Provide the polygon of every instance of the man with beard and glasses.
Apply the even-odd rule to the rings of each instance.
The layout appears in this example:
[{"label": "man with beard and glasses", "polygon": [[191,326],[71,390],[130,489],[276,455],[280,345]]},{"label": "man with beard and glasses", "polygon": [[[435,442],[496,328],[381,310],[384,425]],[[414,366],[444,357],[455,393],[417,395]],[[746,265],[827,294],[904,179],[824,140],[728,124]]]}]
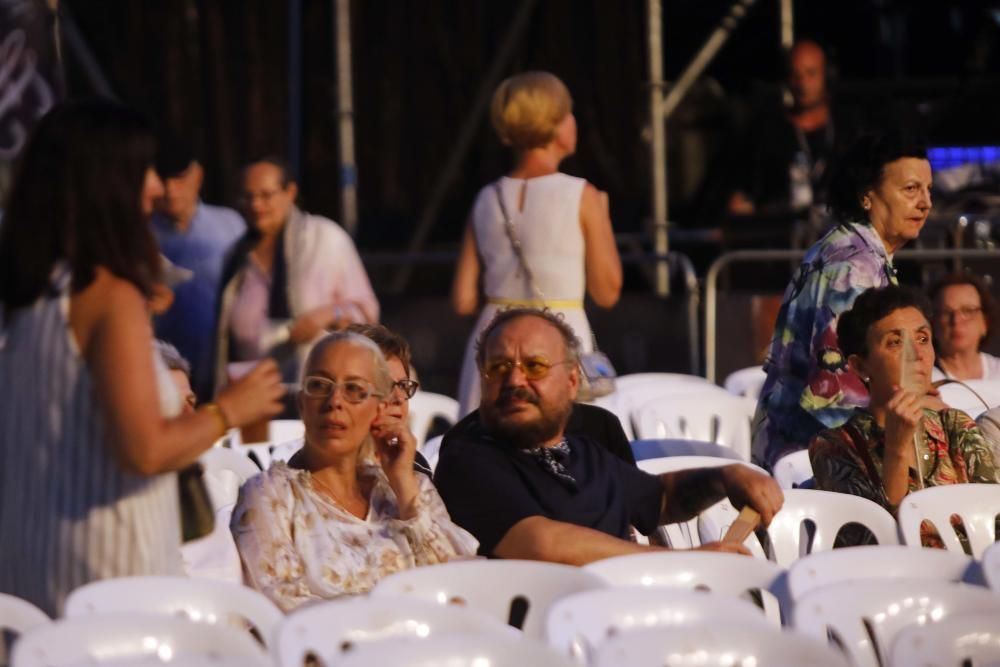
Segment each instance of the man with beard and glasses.
[{"label": "man with beard and glasses", "polygon": [[[453,520],[480,540],[479,553],[486,556],[542,560],[580,565],[611,556],[661,548],[631,542],[631,527],[650,535],[658,525],[686,520],[727,496],[737,509],[749,505],[760,513],[765,526],[782,506],[782,493],[772,478],[739,464],[651,476],[607,451],[587,430],[568,430],[579,383],[579,340],[561,319],[547,311],[514,308],[497,315],[480,336],[477,353],[482,389],[481,409],[455,427],[442,444],[434,480]],[[701,549],[748,553],[742,544],[711,543]]]}]

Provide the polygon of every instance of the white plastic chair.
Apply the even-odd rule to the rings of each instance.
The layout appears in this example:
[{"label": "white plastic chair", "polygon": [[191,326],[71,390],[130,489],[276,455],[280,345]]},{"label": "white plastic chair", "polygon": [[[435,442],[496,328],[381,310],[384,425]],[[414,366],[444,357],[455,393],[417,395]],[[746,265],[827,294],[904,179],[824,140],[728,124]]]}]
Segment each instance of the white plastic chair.
[{"label": "white plastic chair", "polygon": [[981,559],[981,568],[983,577],[987,586],[992,590],[996,592],[1000,592],[1000,543],[996,543],[986,548],[983,553]]},{"label": "white plastic chair", "polygon": [[773,467],[773,476],[782,489],[789,489],[798,488],[803,482],[812,479],[814,475],[809,457],[808,450],[800,450],[783,456],[777,460]]},{"label": "white plastic chair", "polygon": [[300,440],[304,437],[305,431],[304,423],[299,419],[280,419],[276,420],[271,420],[268,425],[269,441],[271,445],[276,446],[289,441]]},{"label": "white plastic chair", "polygon": [[889,667],[982,667],[1000,664],[1000,612],[972,614],[956,614],[929,625],[907,627],[901,630],[892,645]]},{"label": "white plastic chair", "polygon": [[753,366],[733,372],[726,377],[723,383],[723,387],[733,395],[757,399],[766,379],[767,375],[761,366]]},{"label": "white plastic chair", "polygon": [[962,411],[974,417],[994,407],[1000,406],[1000,381],[979,379],[962,381],[967,387],[957,383],[946,383],[939,387],[940,397],[945,404]]},{"label": "white plastic chair", "polygon": [[713,395],[726,393],[723,389],[709,382],[704,377],[671,373],[641,373],[618,376],[615,385],[615,392],[606,396],[595,399],[592,403],[613,412],[618,417],[629,440],[637,438],[633,423],[635,409],[653,399],[671,396],[696,394],[700,395],[707,394]]},{"label": "white plastic chair", "polygon": [[153,613],[121,612],[63,619],[38,627],[22,636],[14,647],[11,664],[17,667],[76,667],[93,664],[140,665],[188,664],[241,665],[248,667],[267,667],[273,664],[263,648],[247,632],[231,627],[192,623],[184,619]]},{"label": "white plastic chair", "polygon": [[333,667],[348,653],[364,643],[406,637],[431,638],[450,633],[504,633],[516,637],[519,632],[484,612],[471,608],[443,605],[421,599],[402,597],[370,597],[328,601],[312,605],[294,612],[283,620],[278,629],[276,654],[282,667],[302,667],[309,655],[316,656],[324,666]]},{"label": "white plastic chair", "polygon": [[528,637],[542,638],[547,610],[554,601],[568,594],[604,587],[603,579],[578,567],[544,562],[521,560],[480,560],[452,562],[400,571],[385,578],[372,589],[371,595],[376,597],[410,595],[442,604],[463,604],[487,612],[500,621],[521,628]]},{"label": "white plastic chair", "polygon": [[[899,544],[896,523],[891,514],[875,503],[853,495],[806,489],[784,489],[784,504],[767,529],[770,546],[768,558],[783,567],[788,567],[799,558],[811,554],[832,549],[837,535],[841,528],[850,523],[861,524],[871,532],[879,545]],[[739,513],[725,500],[711,507],[700,516],[698,525],[700,538],[703,543],[719,539]],[[747,541],[747,546],[756,554],[761,542],[752,534]],[[809,524],[815,529],[809,540]]]},{"label": "white plastic chair", "polygon": [[567,596],[557,601],[550,609],[547,620],[547,642],[557,653],[571,657],[581,664],[588,664],[601,644],[610,637],[648,627],[665,628],[676,626],[687,627],[713,623],[759,626],[763,632],[769,628],[760,610],[749,603],[728,596],[693,590],[675,590],[668,593],[656,588],[620,587],[588,591]]},{"label": "white plastic chair", "polygon": [[199,459],[205,470],[205,481],[215,514],[215,524],[211,533],[199,539],[184,543],[180,548],[185,572],[188,576],[226,581],[238,584],[244,582],[241,560],[229,527],[232,512],[238,499],[239,489],[246,480],[261,472],[256,466],[242,451],[221,447],[208,449]]},{"label": "white plastic chair", "polygon": [[389,640],[362,645],[343,658],[338,667],[566,667],[575,667],[572,661],[556,654],[540,642],[526,641],[520,637],[505,637],[494,634],[469,633],[460,635],[455,634],[421,640],[413,639]]},{"label": "white plastic chair", "polygon": [[843,582],[875,579],[918,578],[924,577],[954,583],[978,579],[975,561],[969,556],[938,549],[915,549],[901,545],[865,545],[822,552],[806,556],[792,563],[788,571],[788,590],[793,600],[800,599],[809,592],[829,585]]},{"label": "white plastic chair", "polygon": [[677,438],[712,442],[733,448],[743,460],[750,460],[750,423],[755,407],[755,401],[731,395],[723,391],[708,398],[703,394],[687,394],[653,399],[637,408],[634,413],[635,434],[638,439],[663,438]]},{"label": "white plastic chair", "polygon": [[828,638],[843,649],[856,667],[876,667],[887,664],[889,650],[898,632],[908,626],[935,623],[954,614],[1000,612],[1000,596],[980,587],[921,578],[917,579],[870,580],[843,582],[817,589],[805,595],[797,604],[793,615],[795,630],[821,640]]},{"label": "white plastic chair", "polygon": [[670,667],[679,666],[718,667],[750,666],[769,667],[849,667],[849,663],[842,655],[814,639],[773,629],[725,623],[673,628],[655,628],[636,630],[608,640],[598,651],[593,663],[594,667]]},{"label": "white plastic chair", "polygon": [[7,656],[2,635],[8,631],[18,636],[22,635],[36,628],[43,626],[52,622],[48,615],[33,604],[16,596],[0,593],[0,665],[5,665]]},{"label": "white plastic chair", "polygon": [[419,449],[421,453],[425,458],[432,471],[436,470],[436,465],[438,461],[443,435],[439,435],[426,441]]},{"label": "white plastic chair", "polygon": [[229,582],[166,576],[143,576],[109,579],[92,582],[72,591],[66,601],[64,615],[69,618],[114,612],[152,612],[171,615],[182,615],[193,621],[215,624],[241,624],[246,621],[253,625],[266,645],[272,645],[276,629],[283,616],[278,607],[262,594],[247,587]]},{"label": "white plastic chair", "polygon": [[761,591],[765,614],[776,626],[781,624],[781,614],[774,596],[766,593],[783,578],[784,570],[775,564],[760,558],[749,558],[737,554],[714,552],[659,551],[608,558],[588,564],[583,568],[600,576],[611,586],[666,587],[705,590],[730,596],[746,597],[750,591]]},{"label": "white plastic chair", "polygon": [[950,516],[957,515],[961,518],[974,557],[981,558],[986,548],[996,541],[995,526],[996,518],[1000,511],[1000,485],[988,484],[956,484],[944,486],[930,487],[908,494],[901,503],[898,512],[899,528],[904,544],[921,547],[920,528],[922,521],[926,520],[933,524],[947,549],[964,554],[963,547],[951,523]]},{"label": "white plastic chair", "polygon": [[416,439],[418,448],[422,446],[426,440],[430,428],[435,418],[442,418],[452,425],[458,421],[459,415],[459,405],[456,400],[446,395],[429,392],[419,391],[409,400],[409,421],[411,430]]}]

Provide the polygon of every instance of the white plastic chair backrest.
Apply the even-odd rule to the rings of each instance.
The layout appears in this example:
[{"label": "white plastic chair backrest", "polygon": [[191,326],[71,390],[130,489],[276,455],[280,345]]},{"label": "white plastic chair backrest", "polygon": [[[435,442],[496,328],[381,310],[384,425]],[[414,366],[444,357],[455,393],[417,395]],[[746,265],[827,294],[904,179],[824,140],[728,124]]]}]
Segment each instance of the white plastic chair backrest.
[{"label": "white plastic chair backrest", "polygon": [[432,471],[436,470],[436,466],[439,456],[441,443],[443,439],[443,435],[439,435],[426,441],[418,449],[426,459]]},{"label": "white plastic chair backrest", "polygon": [[598,651],[593,667],[662,667],[666,666],[731,667],[735,666],[782,667],[850,667],[847,659],[838,652],[813,639],[775,629],[756,626],[722,623],[688,627],[640,629],[608,640]]},{"label": "white plastic chair backrest", "polygon": [[977,577],[975,560],[965,555],[938,549],[917,549],[901,545],[864,545],[848,548],[843,548],[811,554],[792,563],[788,570],[788,591],[793,599],[800,599],[807,593],[825,586],[842,582],[876,579],[911,578],[926,577],[941,581],[959,582]]},{"label": "white plastic chair backrest", "polygon": [[889,667],[939,666],[958,667],[982,667],[1000,664],[1000,612],[970,614],[955,614],[933,624],[904,628],[898,634],[891,648]]},{"label": "white plastic chair backrest", "polygon": [[268,433],[269,441],[272,446],[276,446],[291,441],[300,440],[304,437],[305,431],[304,423],[299,419],[279,419],[277,420],[271,420],[268,425]]},{"label": "white plastic chair backrest", "polygon": [[981,565],[983,577],[987,586],[992,590],[996,592],[1000,592],[1000,541],[986,548],[981,557]]},{"label": "white plastic chair backrest", "polygon": [[[604,587],[603,579],[578,567],[537,561],[515,560],[481,560],[453,562],[404,570],[387,576],[373,588],[371,595],[378,597],[402,595],[412,595],[442,604],[457,603],[485,611],[505,624],[512,621],[529,637],[541,638],[548,609],[555,600],[568,594]],[[523,617],[523,623],[517,623]]]},{"label": "white plastic chair backrest", "polygon": [[266,645],[272,645],[275,633],[283,615],[279,608],[262,594],[245,586],[225,581],[165,576],[140,576],[107,579],[89,583],[72,591],[66,601],[64,615],[69,618],[113,612],[149,612],[186,616],[189,620],[203,622],[241,624],[246,620],[255,627]]},{"label": "white plastic chair backrest", "polygon": [[0,636],[5,629],[20,635],[42,625],[48,624],[52,621],[47,614],[30,602],[10,594],[0,593]]},{"label": "white plastic chair backrest", "polygon": [[231,515],[237,501],[240,487],[248,479],[261,472],[256,465],[241,450],[220,447],[207,450],[199,458],[205,469],[204,479],[215,513],[215,525],[211,533],[199,539],[181,544],[181,554],[185,574],[192,577],[223,580],[238,584],[243,582],[242,566],[237,548],[229,528]]},{"label": "white plastic chair backrest", "polygon": [[571,657],[581,664],[588,664],[599,647],[610,637],[647,627],[688,626],[713,623],[758,626],[764,631],[768,627],[762,612],[750,603],[724,595],[692,590],[675,590],[667,592],[659,588],[643,587],[617,587],[583,592],[567,596],[559,600],[550,608],[547,619],[547,642],[552,649],[562,655]]},{"label": "white plastic chair backrest", "polygon": [[[979,379],[962,381],[968,388],[958,383],[947,383],[940,386],[939,390],[942,401],[951,407],[962,411],[974,417],[994,407],[1000,406],[1000,380],[990,380]],[[981,402],[976,393],[984,400]]]},{"label": "white plastic chair backrest", "polygon": [[796,488],[806,481],[814,477],[808,451],[804,449],[783,456],[773,465],[773,476],[783,490]]},{"label": "white plastic chair backrest", "polygon": [[898,632],[904,627],[932,623],[954,614],[1000,612],[1000,596],[980,587],[935,580],[898,578],[889,580],[872,579],[837,583],[807,593],[796,604],[793,615],[795,631],[820,639],[830,638],[841,646],[856,667],[876,667],[887,664],[888,654]]},{"label": "white plastic chair backrest", "polygon": [[761,366],[754,366],[742,369],[728,375],[723,382],[723,386],[726,390],[734,395],[757,399],[760,391],[766,379],[767,375]]},{"label": "white plastic chair backrest", "polygon": [[587,565],[584,569],[599,575],[611,586],[665,587],[706,590],[717,594],[747,598],[749,591],[764,591],[762,598],[765,615],[776,625],[781,624],[781,613],[776,599],[766,592],[782,577],[784,569],[762,558],[749,558],[737,554],[714,552],[663,551],[625,555],[601,560]]},{"label": "white plastic chair backrest", "polygon": [[669,388],[677,386],[686,387],[689,391],[694,387],[705,386],[717,388],[703,376],[675,373],[664,373],[650,372],[619,375],[616,379],[615,384],[616,393],[628,393],[639,390],[647,390],[659,388]]},{"label": "white plastic chair backrest", "polygon": [[429,392],[419,391],[409,400],[409,421],[411,430],[419,447],[426,441],[428,432],[435,418],[441,417],[452,425],[458,421],[459,405],[456,400],[446,395]]},{"label": "white plastic chair backrest", "polygon": [[187,664],[185,657],[196,663],[200,659],[214,658],[215,664],[266,667],[273,664],[265,651],[248,632],[233,627],[190,622],[184,619],[154,613],[118,612],[62,619],[35,629],[21,637],[14,646],[11,664],[20,667],[52,667],[109,664],[148,665]]},{"label": "white plastic chair backrest", "polygon": [[[799,558],[808,554],[831,550],[838,532],[845,524],[856,523],[865,526],[874,536],[879,545],[899,544],[896,522],[885,509],[873,502],[853,495],[808,489],[786,489],[784,493],[784,504],[767,529],[772,548],[771,559],[784,567],[788,567]],[[807,520],[815,526],[812,541],[808,539]],[[730,509],[729,523],[737,516],[735,510]]]},{"label": "white plastic chair backrest", "polygon": [[990,484],[956,484],[944,486],[930,487],[908,494],[899,506],[898,515],[899,528],[904,544],[921,547],[920,526],[922,521],[927,520],[933,524],[947,549],[963,553],[962,545],[950,521],[952,514],[961,517],[973,556],[980,559],[986,548],[996,541],[995,526],[996,518],[1000,511],[1000,485]]},{"label": "white plastic chair backrest", "polygon": [[328,667],[338,664],[347,653],[366,643],[404,637],[424,639],[450,633],[504,633],[516,637],[520,632],[480,610],[464,607],[446,605],[411,597],[359,597],[318,603],[293,612],[282,621],[277,632],[277,649],[275,653],[282,667],[302,667],[307,656],[311,654]]},{"label": "white plastic chair backrest", "polygon": [[574,667],[573,661],[556,654],[541,642],[526,641],[521,637],[506,637],[502,635],[477,633],[443,635],[426,639],[400,639],[369,643],[360,646],[338,663],[338,667],[562,667]]},{"label": "white plastic chair backrest", "polygon": [[636,461],[665,457],[686,456],[703,456],[740,461],[744,461],[736,451],[731,448],[711,442],[681,439],[668,439],[659,439],[635,440],[630,443]]},{"label": "white plastic chair backrest", "polygon": [[631,413],[631,406],[626,396],[616,391],[614,393],[593,399],[589,403],[605,409],[613,413],[618,419],[626,436],[630,441],[634,439],[634,433],[632,428]]},{"label": "white plastic chair backrest", "polygon": [[745,461],[750,459],[750,423],[755,407],[754,400],[733,396],[721,390],[707,399],[705,395],[687,394],[653,399],[639,406],[634,412],[635,434],[639,439],[666,438],[678,438],[713,442],[733,448]]}]

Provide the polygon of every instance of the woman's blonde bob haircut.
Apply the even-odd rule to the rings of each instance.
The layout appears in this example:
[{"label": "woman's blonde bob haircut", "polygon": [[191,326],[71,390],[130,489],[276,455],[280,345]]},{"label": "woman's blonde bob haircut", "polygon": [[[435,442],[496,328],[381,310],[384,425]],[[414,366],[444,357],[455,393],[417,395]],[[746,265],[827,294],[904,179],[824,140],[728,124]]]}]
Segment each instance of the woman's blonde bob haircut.
[{"label": "woman's blonde bob haircut", "polygon": [[557,127],[572,110],[572,99],[567,88],[558,77],[546,71],[530,71],[507,78],[496,88],[491,105],[491,121],[501,141],[518,152],[545,146],[553,139]]}]

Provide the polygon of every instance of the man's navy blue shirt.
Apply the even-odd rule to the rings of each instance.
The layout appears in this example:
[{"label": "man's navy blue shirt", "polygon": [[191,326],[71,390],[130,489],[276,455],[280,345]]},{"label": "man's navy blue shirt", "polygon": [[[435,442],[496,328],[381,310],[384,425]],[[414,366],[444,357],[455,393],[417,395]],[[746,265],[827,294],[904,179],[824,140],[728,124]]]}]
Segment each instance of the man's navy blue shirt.
[{"label": "man's navy blue shirt", "polygon": [[646,473],[611,453],[586,434],[568,432],[567,439],[571,452],[564,465],[577,482],[577,489],[572,489],[549,473],[534,456],[495,439],[486,432],[475,415],[472,420],[465,420],[443,440],[435,475],[435,483],[453,521],[474,535],[480,542],[479,554],[491,555],[502,538],[519,521],[532,516],[539,516],[594,529],[619,538],[628,539],[630,525],[644,534],[653,533],[659,522],[663,487],[658,477]]}]

